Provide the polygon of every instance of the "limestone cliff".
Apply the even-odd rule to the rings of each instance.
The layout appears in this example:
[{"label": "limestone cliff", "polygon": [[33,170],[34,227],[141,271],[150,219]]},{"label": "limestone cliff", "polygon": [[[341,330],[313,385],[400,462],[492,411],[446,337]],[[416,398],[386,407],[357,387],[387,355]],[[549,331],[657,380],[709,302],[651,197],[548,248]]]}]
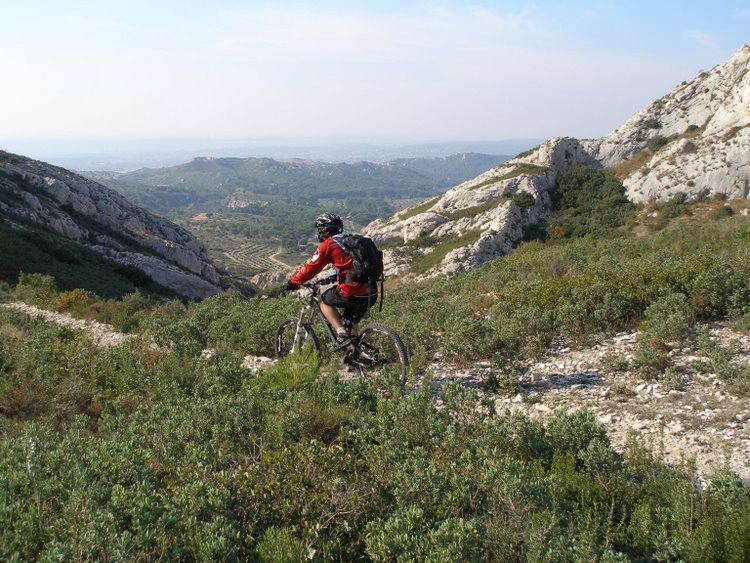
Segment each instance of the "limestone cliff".
[{"label": "limestone cliff", "polygon": [[729,198],[747,198],[750,186],[750,45],[745,45],[726,62],[685,82],[637,113],[625,123],[601,139],[585,140],[555,138],[451,189],[442,196],[406,210],[388,219],[376,221],[367,226],[364,232],[386,247],[386,273],[391,275],[409,271],[424,276],[470,269],[511,250],[551,209],[550,192],[556,188],[557,174],[571,166],[611,167],[622,178],[628,197],[635,202],[668,199],[679,191],[691,197],[700,194],[723,194]]}]

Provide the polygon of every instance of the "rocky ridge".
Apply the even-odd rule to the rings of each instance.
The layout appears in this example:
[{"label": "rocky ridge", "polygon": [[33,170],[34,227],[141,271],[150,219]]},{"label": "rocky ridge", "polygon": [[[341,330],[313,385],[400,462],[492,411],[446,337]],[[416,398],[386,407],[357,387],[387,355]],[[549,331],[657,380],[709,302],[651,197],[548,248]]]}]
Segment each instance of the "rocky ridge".
[{"label": "rocky ridge", "polygon": [[511,251],[530,229],[539,224],[551,209],[550,191],[555,190],[557,174],[572,166],[612,167],[623,180],[627,196],[634,202],[668,199],[680,192],[689,197],[701,194],[722,194],[730,199],[747,198],[750,191],[750,48],[749,44],[739,49],[728,61],[683,83],[636,114],[625,123],[601,139],[581,140],[565,137],[555,138],[449,190],[443,196],[403,211],[388,219],[374,221],[363,231],[378,243],[388,246],[385,257],[386,273],[391,276],[408,272],[419,257],[432,253],[444,255],[437,265],[420,274],[427,277],[474,268],[487,261]]},{"label": "rocky ridge", "polygon": [[0,184],[4,197],[0,198],[0,217],[17,229],[24,229],[31,226],[44,228],[83,245],[118,263],[139,269],[155,282],[186,298],[204,298],[221,292],[220,279],[204,245],[185,229],[132,204],[119,194],[95,182],[66,170],[41,162],[0,152]]}]

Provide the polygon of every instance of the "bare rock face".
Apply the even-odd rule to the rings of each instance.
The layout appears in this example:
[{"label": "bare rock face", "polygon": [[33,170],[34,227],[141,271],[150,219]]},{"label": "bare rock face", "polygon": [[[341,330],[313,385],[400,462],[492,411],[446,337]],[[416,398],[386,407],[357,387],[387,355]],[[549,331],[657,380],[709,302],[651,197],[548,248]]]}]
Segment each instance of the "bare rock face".
[{"label": "bare rock face", "polygon": [[[380,244],[401,243],[400,247],[386,248],[385,255],[386,274],[397,274],[409,269],[415,255],[425,255],[459,243],[457,248],[448,248],[439,264],[428,272],[429,276],[472,269],[493,258],[510,252],[530,228],[540,223],[551,206],[550,191],[554,189],[558,172],[574,165],[598,166],[598,162],[587,152],[587,148],[574,138],[554,138],[527,154],[522,154],[475,178],[451,189],[426,209],[420,206],[406,210],[389,219],[374,221],[363,232]],[[459,244],[462,239],[467,240],[467,244]]]},{"label": "bare rock face", "polygon": [[590,150],[604,166],[622,165],[629,160],[635,165],[624,180],[628,197],[635,202],[644,202],[650,199],[665,200],[680,192],[689,196],[704,192],[710,194],[723,194],[732,199],[747,198],[750,188],[750,44],[742,47],[727,61],[679,85],[669,93],[638,112],[625,123],[600,140],[590,142]]},{"label": "bare rock face", "polygon": [[0,213],[10,220],[46,228],[64,237],[85,245],[119,263],[140,269],[155,282],[187,298],[204,298],[221,292],[220,279],[203,244],[184,228],[134,205],[117,193],[95,182],[63,169],[44,163],[0,152],[0,178],[4,192],[8,195],[5,202],[0,201]]},{"label": "bare rock face", "polygon": [[388,219],[377,220],[366,227],[365,232],[377,242],[386,246],[385,260],[386,274],[393,275],[411,271],[422,277],[476,268],[487,261],[511,251],[527,233],[542,221],[551,208],[550,192],[556,189],[558,173],[572,166],[613,167],[622,180],[631,201],[666,200],[680,192],[688,196],[722,194],[730,198],[747,198],[750,192],[750,45],[745,45],[726,62],[683,83],[639,112],[604,138],[591,140],[553,138],[538,147],[451,189],[441,197],[403,211]]}]

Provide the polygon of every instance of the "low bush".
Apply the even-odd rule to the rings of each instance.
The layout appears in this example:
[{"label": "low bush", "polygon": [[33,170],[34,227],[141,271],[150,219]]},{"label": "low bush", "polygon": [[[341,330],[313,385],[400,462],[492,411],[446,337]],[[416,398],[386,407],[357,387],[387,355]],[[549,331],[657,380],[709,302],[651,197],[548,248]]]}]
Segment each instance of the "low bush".
[{"label": "low bush", "polygon": [[81,289],[74,289],[58,295],[54,303],[54,309],[61,312],[66,312],[77,318],[84,318],[90,314],[92,304],[96,301],[97,297],[91,292]]},{"label": "low bush", "polygon": [[668,292],[653,302],[646,310],[640,328],[642,332],[641,337],[649,339],[652,343],[665,348],[671,345],[680,345],[684,343],[690,338],[694,321],[693,316],[693,311],[685,295],[678,292]]},{"label": "low bush", "polygon": [[656,135],[649,138],[647,142],[647,146],[651,151],[655,152],[666,145],[670,142],[670,138],[660,135]]},{"label": "low bush", "polygon": [[733,208],[729,205],[723,205],[719,207],[712,211],[709,217],[712,220],[720,220],[732,216],[734,212]]},{"label": "low bush", "polygon": [[44,308],[51,308],[57,298],[57,285],[55,280],[52,276],[38,273],[22,273],[19,274],[18,282],[15,287],[14,295],[16,299]]},{"label": "low bush", "polygon": [[[36,382],[44,408],[22,414],[27,421],[0,425],[1,497],[8,500],[0,511],[0,551],[4,559],[115,559],[372,560],[514,560],[580,557],[594,560],[647,559],[669,542],[671,558],[690,560],[730,553],[742,560],[750,547],[736,540],[750,532],[750,500],[731,475],[717,476],[715,488],[697,490],[693,475],[668,468],[652,457],[616,454],[593,414],[585,412],[558,414],[545,425],[517,414],[496,414],[487,403],[480,409],[476,392],[455,384],[444,387],[442,407],[435,404],[429,390],[402,395],[385,381],[344,382],[321,374],[314,357],[292,357],[250,378],[239,365],[241,357],[221,352],[208,359],[152,350],[137,345],[101,350],[81,345],[76,334],[7,311],[0,334],[3,373]],[[188,312],[193,321],[211,322],[229,298]],[[22,416],[3,411],[3,419]]]}]

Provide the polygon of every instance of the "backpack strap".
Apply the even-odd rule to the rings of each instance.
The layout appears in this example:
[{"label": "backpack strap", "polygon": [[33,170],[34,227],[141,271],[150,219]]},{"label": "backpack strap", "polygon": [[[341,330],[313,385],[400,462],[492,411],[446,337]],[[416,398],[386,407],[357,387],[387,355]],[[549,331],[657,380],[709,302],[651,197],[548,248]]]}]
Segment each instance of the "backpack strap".
[{"label": "backpack strap", "polygon": [[380,280],[380,295],[379,312],[382,312],[384,296],[384,277],[385,276],[381,275]]}]

